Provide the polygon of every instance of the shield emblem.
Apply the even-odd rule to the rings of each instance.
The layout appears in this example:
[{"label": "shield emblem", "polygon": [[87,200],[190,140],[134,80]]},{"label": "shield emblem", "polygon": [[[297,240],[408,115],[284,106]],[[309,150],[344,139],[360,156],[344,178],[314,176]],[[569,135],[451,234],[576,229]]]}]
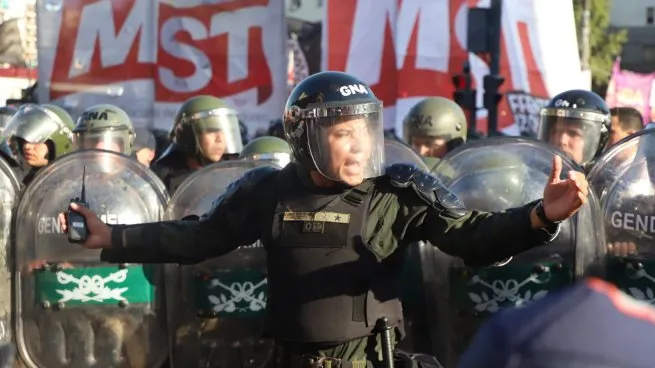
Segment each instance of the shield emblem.
[{"label": "shield emblem", "polygon": [[[170,293],[167,306],[172,366],[177,367],[197,366],[226,367],[264,367],[273,352],[272,340],[264,338],[266,300],[267,296],[266,253],[259,242],[249,246],[242,247],[224,256],[191,266],[168,265],[166,281],[168,290],[177,290],[174,295]],[[209,211],[214,201],[225,191],[229,184],[243,176],[248,171],[258,167],[275,165],[265,161],[238,160],[215,163],[196,172],[183,182],[172,197],[166,216],[170,219],[178,219],[194,215],[199,216]]]},{"label": "shield emblem", "polygon": [[[422,269],[425,279],[427,310],[437,312],[429,314],[430,331],[436,343],[434,352],[446,366],[454,365],[481,324],[492,314],[502,309],[519,307],[543,297],[583,276],[600,264],[604,234],[597,229],[603,224],[598,219],[599,206],[597,198],[591,193],[588,203],[571,219],[564,222],[556,239],[548,245],[532,249],[500,263],[486,267],[468,267],[460,259],[448,256],[434,247],[422,247]],[[447,187],[459,197],[469,209],[495,212],[521,206],[541,198],[551,170],[553,156],[560,153],[546,143],[520,137],[495,137],[468,143],[447,154],[433,170]],[[579,170],[571,160],[563,158],[563,177],[571,170]]]},{"label": "shield emblem", "polygon": [[400,142],[386,138],[384,142],[385,156],[385,162],[387,165],[391,165],[399,163],[403,163],[412,164],[425,171],[429,171],[428,167],[420,155],[419,155],[408,146]]},{"label": "shield emblem", "polygon": [[71,199],[80,196],[83,171],[86,167],[86,199],[92,209],[107,224],[132,224],[160,221],[163,217],[168,199],[163,183],[147,168],[131,158],[110,151],[90,150],[75,152],[62,157],[41,171],[22,196],[18,208],[19,215],[15,223],[16,275],[18,282],[16,288],[15,309],[18,313],[16,331],[20,356],[28,366],[49,367],[125,366],[129,367],[160,366],[166,358],[165,317],[161,310],[164,304],[163,295],[158,292],[163,286],[163,269],[159,266],[135,264],[111,264],[100,262],[100,250],[86,250],[77,244],[71,244],[58,225],[57,215],[66,209]]},{"label": "shield emblem", "polygon": [[607,241],[607,268],[606,279],[633,297],[655,305],[655,140],[655,130],[650,129],[641,131],[614,145],[599,158],[589,174],[589,182],[596,193],[600,196],[602,216],[604,222]]}]

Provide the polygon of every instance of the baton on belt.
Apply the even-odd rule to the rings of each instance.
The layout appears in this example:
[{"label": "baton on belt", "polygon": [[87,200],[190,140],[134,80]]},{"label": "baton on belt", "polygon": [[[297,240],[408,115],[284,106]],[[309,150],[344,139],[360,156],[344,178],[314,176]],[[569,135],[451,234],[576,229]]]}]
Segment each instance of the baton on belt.
[{"label": "baton on belt", "polygon": [[382,317],[376,321],[376,329],[380,334],[382,347],[382,351],[383,363],[385,368],[394,368],[393,351],[391,336],[392,327],[389,326],[388,319],[387,317]]}]

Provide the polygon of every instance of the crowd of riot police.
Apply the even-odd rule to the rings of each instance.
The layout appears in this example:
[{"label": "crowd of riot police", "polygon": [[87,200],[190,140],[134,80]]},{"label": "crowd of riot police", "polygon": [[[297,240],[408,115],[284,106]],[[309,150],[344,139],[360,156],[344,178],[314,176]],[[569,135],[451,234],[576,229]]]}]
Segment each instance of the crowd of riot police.
[{"label": "crowd of riot police", "polygon": [[[290,145],[273,134],[253,139],[244,146],[242,138],[242,127],[235,111],[220,99],[210,96],[197,96],[182,105],[168,137],[133,125],[127,113],[117,106],[104,104],[89,107],[75,120],[61,107],[51,104],[25,104],[17,108],[6,106],[0,110],[3,133],[0,148],[3,188],[3,243],[9,246],[14,236],[17,251],[13,260],[7,260],[11,253],[3,251],[3,276],[17,281],[0,287],[4,293],[2,331],[4,341],[15,341],[22,365],[44,367],[85,366],[162,366],[167,358],[168,339],[165,335],[164,294],[160,293],[164,280],[164,271],[156,268],[130,265],[109,266],[100,262],[96,253],[89,257],[68,243],[56,219],[63,205],[80,194],[84,182],[90,208],[101,209],[100,217],[108,224],[130,224],[204,213],[224,188],[219,181],[226,185],[248,169],[260,165],[285,166],[290,160]],[[208,321],[216,318],[215,306],[204,301],[202,307],[177,314],[174,322],[197,333],[203,329],[211,331],[217,327],[195,325],[199,315]],[[258,343],[262,338],[255,333],[259,329],[241,328]],[[22,310],[16,325],[12,324],[11,310]],[[235,342],[241,339],[237,327],[233,331]],[[231,314],[244,314],[239,305]],[[265,301],[260,301],[257,313],[261,314]],[[84,313],[79,310],[81,305],[91,305]],[[129,285],[124,289],[110,289],[117,285]],[[218,181],[213,180],[214,171],[220,173]],[[203,175],[191,175],[204,168]],[[203,347],[213,351],[221,348]],[[218,162],[214,169],[207,167]]]},{"label": "crowd of riot police", "polygon": [[[246,142],[238,114],[228,103],[212,96],[196,96],[181,105],[166,141],[143,128],[135,128],[125,110],[107,103],[90,107],[75,119],[55,104],[30,104],[0,109],[3,131],[0,145],[2,250],[0,277],[0,339],[17,347],[19,365],[30,367],[160,367],[168,362],[174,366],[263,367],[273,347],[265,337],[263,314],[266,304],[266,256],[257,244],[217,260],[188,267],[101,263],[97,252],[83,251],[69,243],[54,219],[72,198],[78,197],[84,183],[88,202],[106,223],[127,224],[188,218],[204,214],[227,186],[250,169],[266,165],[282,168],[291,161],[292,153],[281,121],[272,123],[267,135]],[[471,267],[420,242],[409,250],[405,270],[404,305],[408,335],[399,346],[437,356],[445,366],[453,366],[483,321],[499,309],[523,306],[587,275],[601,276],[635,297],[655,304],[655,214],[655,175],[655,130],[635,131],[619,140],[622,114],[612,114],[602,98],[590,91],[572,90],[555,96],[540,112],[539,140],[517,137],[485,138],[467,142],[467,119],[461,108],[449,99],[430,96],[413,107],[405,117],[402,139],[390,134],[385,143],[385,163],[411,163],[436,176],[470,208],[497,212],[541,198],[553,155],[562,155],[565,169],[586,172],[594,190],[589,201],[576,216],[564,222],[556,239],[547,246],[536,248],[489,267]]]}]

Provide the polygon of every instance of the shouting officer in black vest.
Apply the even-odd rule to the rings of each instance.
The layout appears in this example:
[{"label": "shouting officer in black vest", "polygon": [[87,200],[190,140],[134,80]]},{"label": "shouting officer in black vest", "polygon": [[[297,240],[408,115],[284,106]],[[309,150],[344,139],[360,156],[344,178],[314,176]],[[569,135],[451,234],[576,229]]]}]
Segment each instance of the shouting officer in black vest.
[{"label": "shouting officer in black vest", "polygon": [[[531,248],[551,242],[559,231],[559,222],[575,214],[587,199],[588,185],[583,174],[573,173],[560,180],[561,158],[554,158],[552,175],[544,191],[544,198],[520,208],[492,214],[468,209],[434,177],[409,164],[384,166],[382,103],[365,83],[345,73],[323,72],[308,77],[295,88],[285,106],[284,129],[295,160],[281,170],[267,167],[254,169],[232,184],[215,202],[212,209],[198,218],[137,225],[105,226],[92,211],[75,205],[70,207],[85,216],[90,234],[82,246],[92,249],[102,248],[102,259],[112,262],[179,263],[198,263],[261,240],[268,257],[268,330],[278,345],[272,367],[378,367],[382,358],[379,335],[375,327],[376,320],[384,316],[397,331],[395,339],[401,338],[402,314],[398,285],[404,251],[408,244],[424,240],[472,265],[489,265]],[[59,220],[63,229],[69,228],[63,212]]]}]

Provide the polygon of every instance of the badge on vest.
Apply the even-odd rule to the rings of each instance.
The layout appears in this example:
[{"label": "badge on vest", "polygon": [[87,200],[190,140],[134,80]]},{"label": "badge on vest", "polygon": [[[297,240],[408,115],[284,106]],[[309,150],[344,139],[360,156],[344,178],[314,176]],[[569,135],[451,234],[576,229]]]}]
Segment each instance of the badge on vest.
[{"label": "badge on vest", "polygon": [[331,223],[350,224],[350,214],[339,213],[333,212],[285,212],[284,214],[283,221],[287,222],[291,221],[316,222],[326,222]]},{"label": "badge on vest", "polygon": [[303,222],[303,232],[308,233],[323,233],[325,228],[325,223],[329,223],[350,224],[350,214],[331,212],[284,212],[283,221],[288,222],[292,222],[296,221]]}]

